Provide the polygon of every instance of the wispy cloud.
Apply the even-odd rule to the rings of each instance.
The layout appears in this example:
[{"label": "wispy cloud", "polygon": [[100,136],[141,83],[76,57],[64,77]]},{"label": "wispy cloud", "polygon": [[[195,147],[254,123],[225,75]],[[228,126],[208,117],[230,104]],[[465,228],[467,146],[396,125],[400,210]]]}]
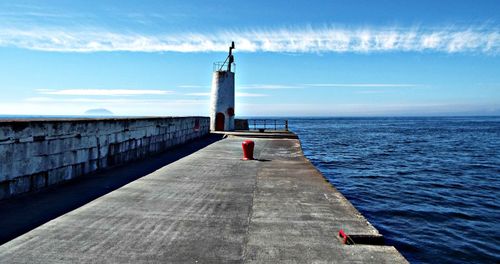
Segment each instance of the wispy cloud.
[{"label": "wispy cloud", "polygon": [[[271,114],[279,116],[324,115],[331,116],[402,115],[475,115],[479,114],[488,115],[498,115],[500,111],[500,105],[495,101],[470,104],[457,102],[453,103],[442,102],[426,103],[389,103],[383,104],[369,103],[365,104],[357,103],[332,104],[316,103],[265,103],[261,102],[255,103],[237,103],[238,113],[244,116],[267,115]],[[18,115],[23,114],[32,115],[36,113],[42,115],[75,115],[82,114],[89,109],[100,108],[108,109],[117,115],[133,115],[137,116],[146,115],[208,115],[209,103],[209,98],[190,100],[139,99],[135,98],[87,98],[83,97],[67,98],[57,97],[45,97],[29,98],[19,101],[12,101],[0,103],[0,113]]]},{"label": "wispy cloud", "polygon": [[84,112],[90,109],[101,108],[107,109],[117,115],[137,116],[146,115],[162,115],[166,116],[175,115],[193,115],[208,114],[209,104],[208,98],[192,100],[180,99],[169,99],[153,98],[155,99],[145,98],[147,99],[132,97],[121,98],[113,97],[98,98],[84,97],[70,97],[55,96],[51,97],[31,97],[16,101],[1,102],[0,107],[0,113],[18,115],[22,114],[31,115],[35,113],[39,115],[75,115],[84,114]]},{"label": "wispy cloud", "polygon": [[264,97],[269,95],[266,94],[262,94],[250,93],[240,92],[236,92],[236,97]]},{"label": "wispy cloud", "polygon": [[[266,94],[248,93],[242,92],[236,92],[235,95],[237,97],[262,97],[269,96]],[[208,92],[201,92],[197,93],[188,93],[184,95],[193,96],[208,96],[212,95]]]},{"label": "wispy cloud", "polygon": [[317,87],[318,88],[409,88],[423,86],[420,84],[409,84],[387,83],[308,83],[306,84],[250,84],[237,86],[238,89],[266,89],[270,90],[289,89],[300,89]]},{"label": "wispy cloud", "polygon": [[384,83],[322,83],[320,84],[304,84],[304,86],[313,87],[359,87],[363,88],[372,87],[378,87],[376,88],[383,87],[415,87],[419,85],[415,84],[404,84]]},{"label": "wispy cloud", "polygon": [[387,93],[390,91],[388,90],[361,90],[359,91],[355,91],[356,94],[378,94]]},{"label": "wispy cloud", "polygon": [[238,86],[238,88],[243,89],[267,89],[271,90],[280,89],[294,89],[299,88],[301,87],[297,85],[277,84],[248,84],[246,85],[242,85]]},{"label": "wispy cloud", "polygon": [[[302,89],[311,87],[324,88],[385,88],[408,88],[424,86],[421,84],[409,84],[387,83],[311,83],[303,84],[299,83],[297,84],[244,84],[235,86],[237,89],[248,90],[272,90],[295,89]],[[195,96],[208,96],[211,94],[208,92],[196,92],[184,94],[186,95]],[[185,88],[208,88],[208,86],[196,86],[178,86]],[[238,93],[242,95],[246,93]]]},{"label": "wispy cloud", "polygon": [[144,95],[161,95],[172,94],[174,91],[160,90],[150,90],[128,89],[69,89],[57,90],[41,89],[36,90],[39,94],[54,95],[79,96],[121,96]]},{"label": "wispy cloud", "polygon": [[320,104],[298,104],[276,103],[272,104],[252,103],[238,104],[239,110],[237,111],[243,115],[262,116],[268,116],[271,112],[277,116],[419,116],[442,115],[478,115],[478,113],[486,115],[498,115],[500,112],[500,106],[498,103],[476,104],[458,103],[435,102],[437,103],[392,103],[382,104],[370,103],[364,104],[360,103]]},{"label": "wispy cloud", "polygon": [[207,88],[211,86],[199,85],[180,85],[176,87],[183,88]]},{"label": "wispy cloud", "polygon": [[210,93],[208,92],[199,92],[197,93],[187,93],[184,95],[193,96],[210,96]]},{"label": "wispy cloud", "polygon": [[452,27],[436,28],[402,28],[398,27],[356,28],[332,26],[316,28],[309,27],[266,29],[249,29],[203,33],[154,34],[156,35],[125,32],[115,32],[102,29],[62,28],[34,28],[30,29],[10,28],[0,28],[0,46],[13,47],[36,50],[66,52],[94,52],[117,51],[146,52],[219,52],[226,51],[228,42],[232,40],[236,41],[238,52],[272,52],[305,53],[351,52],[360,53],[387,52],[430,52],[461,53],[465,52],[491,54],[497,55],[500,51],[500,29],[495,26],[491,27],[481,26],[465,28]]},{"label": "wispy cloud", "polygon": [[157,99],[143,99],[121,98],[93,98],[83,97],[71,98],[49,97],[28,97],[23,100],[24,102],[41,103],[95,103],[118,104],[152,104],[165,103],[188,104],[199,104],[205,101],[193,100],[181,100],[177,99],[173,100]]}]

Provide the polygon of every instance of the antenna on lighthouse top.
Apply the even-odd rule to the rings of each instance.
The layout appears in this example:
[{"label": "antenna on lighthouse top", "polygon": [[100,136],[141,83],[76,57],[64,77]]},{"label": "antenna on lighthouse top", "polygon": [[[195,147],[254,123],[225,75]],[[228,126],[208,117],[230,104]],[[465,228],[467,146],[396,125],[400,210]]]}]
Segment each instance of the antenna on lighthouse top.
[{"label": "antenna on lighthouse top", "polygon": [[232,54],[232,50],[235,49],[235,45],[233,40],[229,49],[229,53],[228,58],[229,59],[227,68],[228,70],[226,71],[231,72],[231,66],[234,61],[234,58]]},{"label": "antenna on lighthouse top", "polygon": [[219,71],[223,71],[223,69],[227,62],[227,72],[231,72],[231,67],[234,62],[234,57],[232,54],[232,50],[235,49],[235,45],[233,40],[231,43],[231,45],[229,48],[229,54],[224,62],[221,64],[219,69],[217,70]]}]

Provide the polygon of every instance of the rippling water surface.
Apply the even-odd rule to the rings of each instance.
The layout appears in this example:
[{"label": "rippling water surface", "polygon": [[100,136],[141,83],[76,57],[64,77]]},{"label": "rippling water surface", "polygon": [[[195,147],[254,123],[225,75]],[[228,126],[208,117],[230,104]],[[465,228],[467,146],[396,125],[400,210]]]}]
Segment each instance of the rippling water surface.
[{"label": "rippling water surface", "polygon": [[291,129],[299,135],[305,154],[318,168],[386,238],[387,243],[395,246],[411,263],[500,263],[500,117],[436,117],[432,118],[351,118],[289,119]]}]

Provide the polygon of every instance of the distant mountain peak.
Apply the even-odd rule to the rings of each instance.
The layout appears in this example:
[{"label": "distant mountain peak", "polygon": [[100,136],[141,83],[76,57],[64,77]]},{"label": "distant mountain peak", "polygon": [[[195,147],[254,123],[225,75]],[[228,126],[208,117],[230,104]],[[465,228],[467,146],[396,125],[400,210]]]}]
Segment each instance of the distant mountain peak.
[{"label": "distant mountain peak", "polygon": [[84,112],[86,113],[83,114],[87,115],[98,116],[110,116],[114,115],[113,112],[110,111],[106,109],[102,108],[97,108],[95,109],[90,109]]}]

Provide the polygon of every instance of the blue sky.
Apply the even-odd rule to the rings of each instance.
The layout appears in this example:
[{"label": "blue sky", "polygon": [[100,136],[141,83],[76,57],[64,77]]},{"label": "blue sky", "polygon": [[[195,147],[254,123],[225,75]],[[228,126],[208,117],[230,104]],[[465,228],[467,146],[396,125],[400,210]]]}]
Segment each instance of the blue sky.
[{"label": "blue sky", "polygon": [[500,1],[494,1],[283,1],[104,1],[100,0],[72,1],[52,0],[12,1],[0,0],[0,114],[57,115],[79,115],[89,109],[106,108],[118,115],[208,115],[212,63],[225,59],[227,47],[233,39],[236,43],[236,114],[242,116],[390,116],[413,115],[500,115]]}]

